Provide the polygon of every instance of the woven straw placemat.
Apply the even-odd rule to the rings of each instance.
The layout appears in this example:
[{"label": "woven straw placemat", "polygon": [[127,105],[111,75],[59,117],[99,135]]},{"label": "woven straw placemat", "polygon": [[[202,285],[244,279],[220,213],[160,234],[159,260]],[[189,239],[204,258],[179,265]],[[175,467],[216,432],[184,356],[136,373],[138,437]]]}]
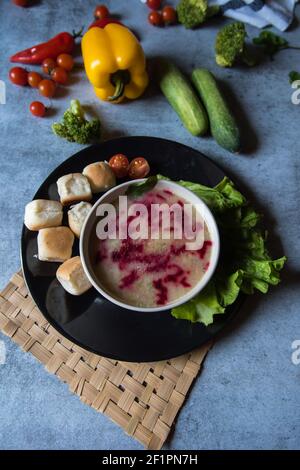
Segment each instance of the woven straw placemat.
[{"label": "woven straw placemat", "polygon": [[166,440],[176,416],[179,411],[211,345],[206,345],[190,353],[170,360],[151,363],[130,363],[113,360],[91,353],[78,346],[58,333],[45,319],[29,295],[21,272],[15,274],[0,295],[0,330],[20,346],[24,351],[29,352],[45,366],[46,370],[57,375],[60,379],[68,384],[71,392],[76,393],[82,401],[106,415],[124,429],[126,433],[132,436],[149,449],[156,450],[160,449]]}]

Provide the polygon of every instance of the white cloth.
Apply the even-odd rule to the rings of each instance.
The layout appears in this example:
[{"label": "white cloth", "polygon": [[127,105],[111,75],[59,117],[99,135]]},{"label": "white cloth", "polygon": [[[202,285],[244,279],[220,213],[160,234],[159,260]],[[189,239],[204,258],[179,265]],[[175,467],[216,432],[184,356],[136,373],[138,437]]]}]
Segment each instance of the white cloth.
[{"label": "white cloth", "polygon": [[271,25],[281,31],[285,31],[291,23],[294,17],[294,13],[295,5],[298,0],[208,0],[209,5],[220,5],[222,11],[224,16],[261,28]]}]

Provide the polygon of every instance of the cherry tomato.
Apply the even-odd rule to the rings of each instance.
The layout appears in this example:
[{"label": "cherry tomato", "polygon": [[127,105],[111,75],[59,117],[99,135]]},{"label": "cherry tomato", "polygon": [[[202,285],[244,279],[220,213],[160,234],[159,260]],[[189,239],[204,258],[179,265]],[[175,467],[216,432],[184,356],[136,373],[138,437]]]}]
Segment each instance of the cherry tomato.
[{"label": "cherry tomato", "polygon": [[9,77],[11,82],[16,85],[23,86],[27,85],[28,82],[27,81],[28,73],[24,68],[20,67],[13,67],[9,72]]},{"label": "cherry tomato", "polygon": [[130,166],[129,164],[128,176],[132,179],[144,178],[148,175],[150,171],[150,167],[148,162],[145,158],[141,157],[137,157],[131,161]]},{"label": "cherry tomato", "polygon": [[49,79],[43,79],[39,84],[38,88],[41,95],[48,98],[52,98],[54,96],[56,88],[55,82]]},{"label": "cherry tomato", "polygon": [[15,5],[23,7],[27,5],[28,1],[26,0],[12,0]]},{"label": "cherry tomato", "polygon": [[34,116],[39,117],[44,117],[45,113],[46,113],[46,109],[43,103],[39,102],[40,101],[35,101],[30,104],[30,111]]},{"label": "cherry tomato", "polygon": [[153,10],[159,10],[159,9],[161,5],[161,0],[147,0],[147,2],[146,2],[148,7]]},{"label": "cherry tomato", "polygon": [[72,70],[74,66],[74,62],[73,57],[69,54],[68,54],[62,53],[64,54],[60,54],[57,58],[57,63],[59,67],[61,67],[67,71],[71,71]]},{"label": "cherry tomato", "polygon": [[100,19],[100,20],[108,17],[109,16],[109,12],[108,8],[104,5],[99,5],[95,8],[94,15],[95,19]]},{"label": "cherry tomato", "polygon": [[177,14],[175,9],[171,6],[165,6],[162,11],[162,17],[165,24],[175,24],[177,21]]},{"label": "cherry tomato", "polygon": [[43,72],[50,75],[52,71],[57,65],[54,59],[50,58],[47,58],[43,60],[42,64],[42,68]]},{"label": "cherry tomato", "polygon": [[55,81],[55,82],[63,85],[67,83],[68,79],[68,75],[66,70],[64,68],[60,67],[57,67],[52,70],[51,75],[52,80]]},{"label": "cherry tomato", "polygon": [[111,157],[109,161],[109,165],[115,174],[117,178],[122,178],[126,176],[127,176],[129,167],[129,162],[126,156],[122,154],[117,154],[112,157]]},{"label": "cherry tomato", "polygon": [[38,86],[41,80],[42,80],[42,76],[38,73],[33,71],[34,72],[29,72],[27,77],[28,83],[31,87],[36,88],[38,88]]},{"label": "cherry tomato", "polygon": [[148,16],[148,22],[154,26],[161,26],[163,23],[163,21],[161,13],[157,11],[151,11]]}]

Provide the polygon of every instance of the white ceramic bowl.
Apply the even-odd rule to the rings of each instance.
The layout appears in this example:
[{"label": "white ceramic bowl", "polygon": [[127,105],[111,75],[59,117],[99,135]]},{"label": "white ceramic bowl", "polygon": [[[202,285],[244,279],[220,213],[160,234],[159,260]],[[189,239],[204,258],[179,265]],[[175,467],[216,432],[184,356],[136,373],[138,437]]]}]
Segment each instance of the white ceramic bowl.
[{"label": "white ceramic bowl", "polygon": [[205,203],[191,191],[173,182],[159,179],[156,188],[168,189],[173,191],[176,194],[197,207],[200,213],[207,225],[212,241],[212,248],[209,266],[203,277],[200,280],[189,292],[173,302],[159,307],[139,307],[125,303],[114,297],[102,286],[94,271],[89,252],[89,247],[91,236],[96,224],[97,219],[96,212],[98,206],[103,203],[113,203],[120,195],[124,195],[129,185],[145,181],[145,179],[139,179],[118,185],[104,193],[94,205],[83,225],[80,238],[80,255],[84,270],[88,278],[96,290],[107,299],[119,306],[127,309],[144,312],[157,312],[171,309],[188,301],[200,292],[207,284],[213,275],[219,259],[220,243],[218,228],[213,215]]}]

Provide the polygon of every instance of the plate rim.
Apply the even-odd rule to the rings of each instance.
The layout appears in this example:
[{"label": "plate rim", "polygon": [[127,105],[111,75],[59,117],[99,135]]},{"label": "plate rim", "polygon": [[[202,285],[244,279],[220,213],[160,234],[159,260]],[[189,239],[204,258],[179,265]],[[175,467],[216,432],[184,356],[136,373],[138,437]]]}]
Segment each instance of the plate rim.
[{"label": "plate rim", "polygon": [[[40,304],[39,299],[35,299],[27,279],[28,269],[25,262],[26,256],[25,231],[27,226],[23,223],[20,240],[20,249],[21,267],[25,284],[30,296],[42,315],[53,328],[57,330],[59,334],[84,349],[95,354],[115,360],[129,362],[152,362],[150,361],[141,361],[131,360],[127,358],[121,358],[117,355],[104,353],[96,350],[91,347],[84,344],[65,331],[50,315],[44,313]],[[181,147],[197,153],[202,157],[209,161],[220,171],[224,174],[226,174],[222,167],[200,151],[182,143],[161,137],[151,136],[139,136],[124,136],[103,141],[83,148],[63,161],[50,172],[35,192],[32,200],[36,199],[38,194],[43,187],[48,185],[55,175],[61,169],[80,154],[87,151],[88,149],[100,147],[103,144],[111,142],[120,142],[126,140],[137,140],[141,141],[145,139],[160,141]],[[217,332],[209,332],[208,326],[202,325],[209,333],[209,338],[198,346],[199,347],[218,337],[222,333],[233,317],[235,317],[239,310],[246,297],[240,295],[236,301],[236,307],[233,312],[228,312],[228,317],[224,326]],[[194,350],[194,348],[186,347],[178,356],[186,354]],[[159,360],[167,360],[171,358],[166,352],[165,356],[161,355]]]}]

